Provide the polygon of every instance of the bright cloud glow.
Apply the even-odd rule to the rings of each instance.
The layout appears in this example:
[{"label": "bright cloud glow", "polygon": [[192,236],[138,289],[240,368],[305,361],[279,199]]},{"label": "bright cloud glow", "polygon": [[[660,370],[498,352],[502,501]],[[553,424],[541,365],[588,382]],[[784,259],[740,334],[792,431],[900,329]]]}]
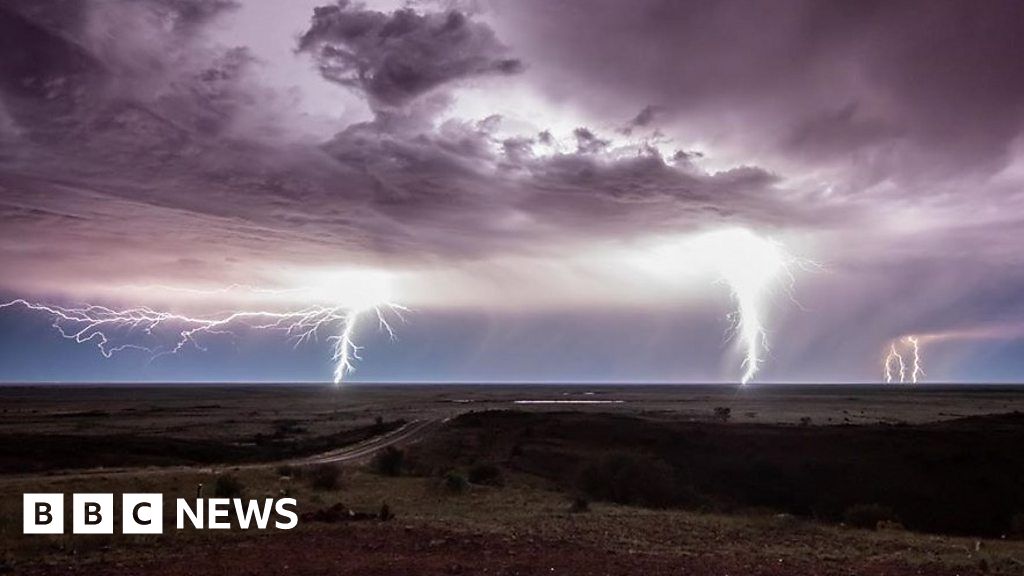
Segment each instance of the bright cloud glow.
[{"label": "bright cloud glow", "polygon": [[711,276],[728,287],[736,304],[736,310],[730,314],[734,334],[743,354],[741,383],[748,383],[757,373],[767,351],[767,330],[765,324],[770,298],[775,288],[785,280],[791,285],[794,279],[792,269],[803,262],[787,252],[779,242],[760,236],[745,228],[729,228],[674,240],[667,240],[653,246],[648,254],[641,254],[638,262],[653,273],[671,276]]}]

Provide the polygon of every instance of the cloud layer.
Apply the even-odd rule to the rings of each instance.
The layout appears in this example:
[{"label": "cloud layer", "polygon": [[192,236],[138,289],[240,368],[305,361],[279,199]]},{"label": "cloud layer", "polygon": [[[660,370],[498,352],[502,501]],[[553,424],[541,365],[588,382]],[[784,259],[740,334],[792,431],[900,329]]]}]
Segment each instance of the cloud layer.
[{"label": "cloud layer", "polygon": [[[1020,3],[914,2],[549,2],[483,3],[466,10],[430,3],[402,9],[345,2],[315,6],[219,0],[15,1],[0,7],[0,256],[6,274],[0,289],[12,295],[111,296],[110,286],[150,284],[280,284],[283,271],[379,267],[410,277],[423,307],[495,308],[517,317],[560,306],[614,327],[623,311],[637,306],[666,315],[682,314],[679,304],[621,269],[579,263],[659,237],[683,235],[724,226],[743,226],[786,241],[827,268],[799,280],[797,297],[807,310],[778,313],[775,378],[866,379],[876,374],[875,357],[888,339],[911,333],[988,333],[985,326],[1024,323],[1019,252],[1024,175],[1024,46],[1017,40],[1024,18]],[[967,338],[941,374],[960,377],[980,343]],[[237,43],[239,21],[266,30],[266,38]],[[695,304],[723,312],[721,299]],[[679,328],[665,338],[686,342]],[[315,74],[282,74],[298,67]],[[667,368],[664,378],[687,378]]]}]

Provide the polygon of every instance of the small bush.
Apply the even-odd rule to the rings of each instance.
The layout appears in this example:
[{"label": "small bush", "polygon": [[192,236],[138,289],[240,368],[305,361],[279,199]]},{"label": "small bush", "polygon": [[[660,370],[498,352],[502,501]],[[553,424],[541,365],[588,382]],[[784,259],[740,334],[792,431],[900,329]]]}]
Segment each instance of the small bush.
[{"label": "small bush", "polygon": [[312,467],[309,471],[308,476],[311,487],[317,490],[334,490],[339,487],[342,474],[342,468],[337,464],[324,463]]},{"label": "small bush", "polygon": [[674,484],[673,471],[665,462],[645,456],[627,453],[605,455],[597,461],[585,466],[580,474],[579,487],[582,493],[595,499],[625,504],[634,504],[653,507],[662,507],[670,505],[674,499]]},{"label": "small bush", "polygon": [[899,519],[891,508],[878,504],[857,504],[846,509],[843,516],[845,522],[852,526],[860,528],[876,529],[881,525],[886,525],[899,523]]},{"label": "small bush", "polygon": [[500,486],[504,486],[504,477],[501,469],[493,464],[477,464],[469,469],[468,475],[468,479],[470,483],[481,485]]},{"label": "small bush", "polygon": [[388,446],[376,454],[372,462],[372,466],[374,470],[383,475],[390,476],[398,476],[402,473],[405,463],[405,452],[392,446]]},{"label": "small bush", "polygon": [[220,498],[236,498],[241,497],[244,491],[244,486],[242,482],[234,476],[230,474],[223,474],[216,477],[214,488],[214,496]]},{"label": "small bush", "polygon": [[724,422],[728,421],[731,417],[731,408],[719,406],[714,408],[714,415],[717,420]]},{"label": "small bush", "polygon": [[443,487],[449,492],[455,494],[460,494],[466,492],[469,488],[469,482],[464,476],[456,472],[448,472],[443,479]]}]

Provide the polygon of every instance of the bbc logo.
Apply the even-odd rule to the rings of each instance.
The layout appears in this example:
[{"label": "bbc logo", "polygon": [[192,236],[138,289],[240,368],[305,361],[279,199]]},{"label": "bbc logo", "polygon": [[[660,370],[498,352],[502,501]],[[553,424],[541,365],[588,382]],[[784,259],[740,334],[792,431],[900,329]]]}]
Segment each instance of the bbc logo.
[{"label": "bbc logo", "polygon": [[[114,534],[114,494],[102,494],[74,493],[72,497],[72,534]],[[122,494],[121,519],[121,532],[125,534],[161,534],[163,530],[163,495],[150,493]],[[64,534],[64,495],[60,493],[25,493],[23,497],[23,534]]]}]

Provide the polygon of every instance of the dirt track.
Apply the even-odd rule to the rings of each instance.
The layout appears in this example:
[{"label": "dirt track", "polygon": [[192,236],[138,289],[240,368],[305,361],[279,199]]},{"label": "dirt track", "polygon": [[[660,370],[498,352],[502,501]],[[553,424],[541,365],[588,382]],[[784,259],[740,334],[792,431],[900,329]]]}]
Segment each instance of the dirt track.
[{"label": "dirt track", "polygon": [[433,420],[414,420],[391,432],[368,440],[364,442],[313,456],[296,460],[292,463],[302,465],[328,463],[355,462],[365,459],[372,455],[377,451],[388,446],[408,445],[417,441],[436,427],[439,423]]}]

